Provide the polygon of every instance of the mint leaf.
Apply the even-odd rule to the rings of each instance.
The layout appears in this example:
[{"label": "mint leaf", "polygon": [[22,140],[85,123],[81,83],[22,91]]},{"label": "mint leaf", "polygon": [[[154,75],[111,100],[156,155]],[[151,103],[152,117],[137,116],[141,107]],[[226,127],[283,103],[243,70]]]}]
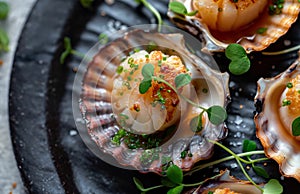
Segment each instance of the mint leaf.
[{"label": "mint leaf", "polygon": [[257,147],[256,142],[246,139],[243,141],[243,152],[248,152],[256,150]]},{"label": "mint leaf", "polygon": [[152,64],[148,63],[149,64],[144,65],[142,69],[142,75],[143,75],[145,79],[151,79],[151,78],[154,74],[154,66]]},{"label": "mint leaf", "polygon": [[139,85],[139,90],[140,94],[145,94],[149,89],[152,85],[152,80],[151,79],[149,80],[150,79],[146,80],[144,79]]},{"label": "mint leaf", "polygon": [[175,84],[176,88],[179,88],[188,84],[191,82],[191,76],[188,74],[180,74],[176,76],[175,79]]},{"label": "mint leaf", "polygon": [[174,183],[179,184],[181,184],[183,180],[183,173],[181,169],[177,166],[176,165],[172,165],[168,167],[167,171],[166,175],[167,173],[167,178]]},{"label": "mint leaf", "polygon": [[217,105],[213,105],[215,106],[212,106],[206,110],[206,111],[208,115],[208,117],[211,123],[215,125],[218,125],[224,122],[227,117],[227,115],[226,110],[222,107]]},{"label": "mint leaf", "polygon": [[229,44],[225,50],[225,55],[228,59],[232,60],[236,60],[241,58],[245,56],[247,56],[247,55],[243,47],[240,45],[236,43],[232,43],[234,44]]},{"label": "mint leaf", "polygon": [[252,167],[256,174],[265,178],[269,178],[269,176],[267,172],[264,168],[258,166],[254,166]]},{"label": "mint leaf", "polygon": [[232,74],[236,75],[240,75],[246,73],[250,68],[250,61],[247,55],[245,50],[241,45],[234,43],[233,44],[229,44],[225,50],[225,55],[227,58],[231,60],[231,62],[229,65],[229,70]]},{"label": "mint leaf", "polygon": [[246,56],[243,57],[238,59],[232,60],[230,64],[229,65],[229,70],[232,74],[236,75],[240,75],[246,73],[250,68],[250,61],[248,57]]},{"label": "mint leaf", "polygon": [[170,2],[169,5],[169,9],[175,13],[185,15],[187,12],[187,10],[185,6],[181,2],[173,1],[174,2]]},{"label": "mint leaf", "polygon": [[278,180],[274,179],[272,179],[264,186],[263,190],[263,194],[281,194],[283,192],[283,188],[281,184],[280,184]]}]

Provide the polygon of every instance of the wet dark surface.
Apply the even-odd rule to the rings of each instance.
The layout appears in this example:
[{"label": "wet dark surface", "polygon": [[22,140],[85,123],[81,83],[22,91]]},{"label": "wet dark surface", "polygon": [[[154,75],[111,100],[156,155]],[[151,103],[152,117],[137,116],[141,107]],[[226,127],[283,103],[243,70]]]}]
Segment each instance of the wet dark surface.
[{"label": "wet dark surface", "polygon": [[[97,42],[100,32],[117,30],[125,26],[130,26],[140,24],[155,23],[155,18],[146,8],[139,6],[132,0],[116,1],[112,6],[98,0],[91,9],[83,9],[78,1],[63,1],[59,0],[45,1],[39,0],[35,6],[26,24],[20,40],[15,58],[11,80],[10,99],[10,119],[12,140],[17,161],[25,186],[29,193],[139,193],[131,179],[135,176],[142,180],[146,187],[159,184],[159,178],[152,174],[141,174],[137,172],[116,168],[98,159],[85,145],[77,133],[72,111],[72,88],[75,75],[74,70],[79,66],[81,59],[74,57],[69,57],[64,65],[59,64],[59,57],[63,49],[63,37],[69,36],[75,49],[85,53]],[[252,64],[251,70],[243,76],[231,76],[230,86],[232,101],[228,106],[228,118],[227,123],[229,130],[228,137],[222,143],[236,152],[241,152],[242,148],[241,144],[243,139],[255,140],[262,149],[255,135],[255,126],[253,120],[255,109],[253,99],[256,93],[256,81],[261,77],[268,77],[273,76],[286,69],[297,57],[297,52],[284,55],[269,57],[263,56],[259,53],[251,54]],[[203,170],[186,179],[186,182],[197,182],[213,174],[222,169],[227,168],[238,178],[245,179],[234,160],[226,163]],[[279,179],[284,187],[284,193],[300,193],[300,184],[292,178],[281,178],[277,164],[270,159],[265,167],[269,173],[270,177]],[[291,46],[300,44],[300,21],[298,20],[289,32],[277,42],[269,47],[268,50],[279,50],[287,48],[285,40],[290,40]],[[148,0],[161,12],[166,24],[171,24],[166,17],[167,5],[168,0]],[[228,60],[224,58],[223,54],[215,54],[215,58],[223,72],[227,70]],[[250,174],[256,182],[267,181],[249,170]],[[227,154],[217,148],[214,159]]]}]

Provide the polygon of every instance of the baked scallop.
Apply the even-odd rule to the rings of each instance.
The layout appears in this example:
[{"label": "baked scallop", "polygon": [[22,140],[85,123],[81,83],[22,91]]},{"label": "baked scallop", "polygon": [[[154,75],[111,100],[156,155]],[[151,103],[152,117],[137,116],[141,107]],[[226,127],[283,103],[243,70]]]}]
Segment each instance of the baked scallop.
[{"label": "baked scallop", "polygon": [[258,90],[255,99],[258,112],[255,117],[255,121],[257,130],[257,136],[260,140],[265,150],[267,156],[275,160],[280,166],[280,170],[284,176],[293,177],[300,181],[300,139],[299,134],[293,132],[293,127],[295,131],[300,131],[299,126],[300,125],[292,127],[295,120],[300,117],[300,59],[298,58],[286,71],[273,78],[265,79],[261,78],[258,82]]},{"label": "baked scallop", "polygon": [[203,33],[203,37],[205,44],[204,51],[210,52],[223,51],[231,43],[238,43],[243,46],[247,53],[254,51],[260,51],[265,49],[288,31],[292,24],[296,21],[300,11],[300,4],[298,0],[279,0],[277,1],[269,0],[196,0],[170,0],[170,2],[177,1],[182,3],[186,6],[188,13],[196,10],[199,12],[194,16],[185,16],[169,11],[168,15],[175,24],[180,27],[189,31],[196,35],[199,31]]},{"label": "baked scallop", "polygon": [[[202,58],[191,53],[185,46],[184,35],[177,33],[159,33],[141,29],[134,29],[122,34],[95,52],[92,56],[92,60],[86,63],[85,67],[81,69],[81,85],[79,98],[80,104],[80,111],[85,121],[85,126],[78,126],[85,129],[81,135],[87,132],[88,136],[83,138],[87,145],[92,144],[90,140],[96,143],[97,149],[93,149],[101,159],[105,159],[103,152],[113,157],[119,164],[143,171],[161,173],[164,163],[171,161],[184,170],[189,170],[197,161],[209,158],[213,152],[213,145],[207,139],[218,141],[227,136],[227,130],[224,123],[215,125],[210,122],[207,115],[203,110],[215,105],[225,107],[229,101],[228,74],[219,72],[211,68]],[[175,80],[178,75],[185,75],[190,78],[190,82],[177,87]],[[196,117],[200,118],[203,129],[197,131],[192,127]],[[143,89],[142,84],[146,84],[147,90]],[[196,39],[189,37],[194,44]]]}]

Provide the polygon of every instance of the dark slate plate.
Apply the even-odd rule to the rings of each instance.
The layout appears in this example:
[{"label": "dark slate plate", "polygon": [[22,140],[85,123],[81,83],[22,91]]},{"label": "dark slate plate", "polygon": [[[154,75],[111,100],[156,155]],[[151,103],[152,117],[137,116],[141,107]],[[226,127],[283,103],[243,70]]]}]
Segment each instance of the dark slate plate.
[{"label": "dark slate plate", "polygon": [[[75,75],[73,71],[80,64],[80,59],[70,56],[64,65],[59,64],[59,57],[63,49],[63,37],[68,36],[72,38],[72,43],[77,50],[85,52],[97,42],[98,36],[103,31],[122,28],[122,25],[130,26],[140,24],[155,23],[155,18],[148,10],[131,0],[116,1],[111,7],[103,1],[97,1],[92,9],[83,9],[77,0],[71,1],[54,0],[50,1],[40,1],[35,5],[23,31],[16,54],[12,72],[9,104],[11,133],[15,154],[24,184],[29,193],[139,193],[133,184],[132,177],[136,176],[144,182],[146,187],[160,183],[158,177],[152,174],[141,174],[137,172],[116,168],[98,159],[85,145],[76,131],[72,110],[72,87]],[[282,56],[266,57],[259,54],[253,54],[253,64],[251,70],[243,76],[232,76],[230,85],[232,100],[228,107],[228,116],[229,137],[222,143],[237,152],[241,152],[241,141],[245,138],[257,141],[253,119],[255,109],[253,101],[256,91],[256,82],[261,76],[266,77],[273,76],[284,70],[297,58],[297,53],[293,52]],[[292,178],[281,179],[277,164],[273,161],[268,161],[266,168],[272,178],[278,178],[284,186],[284,193],[300,193],[300,184]],[[235,167],[234,160],[199,172],[190,177],[185,181],[194,182],[216,173],[216,171],[226,168],[230,169],[236,177],[245,179],[239,169]],[[286,48],[285,43],[290,40],[290,46],[300,44],[300,20],[298,20],[289,32],[267,50],[278,50]],[[168,0],[149,0],[162,13],[165,23],[171,25],[166,16],[167,4]],[[228,62],[221,53],[214,56],[222,71],[226,70]],[[257,176],[250,170],[250,174],[258,183],[266,180]],[[216,149],[215,156],[228,155],[221,150]],[[159,194],[166,190],[158,190]],[[263,148],[259,144],[259,149]]]}]

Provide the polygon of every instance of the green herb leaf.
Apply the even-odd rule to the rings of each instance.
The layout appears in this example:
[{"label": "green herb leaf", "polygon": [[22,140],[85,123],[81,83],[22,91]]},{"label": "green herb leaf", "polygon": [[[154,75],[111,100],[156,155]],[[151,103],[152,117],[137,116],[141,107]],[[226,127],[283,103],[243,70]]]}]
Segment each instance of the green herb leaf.
[{"label": "green herb leaf", "polygon": [[171,189],[166,193],[168,194],[180,194],[181,193],[183,189],[183,185],[180,185],[176,187]]},{"label": "green herb leaf", "polygon": [[177,184],[171,181],[167,178],[162,178],[161,180],[161,184],[167,187],[175,187]]},{"label": "green herb leaf", "polygon": [[222,107],[217,105],[213,105],[215,106],[212,106],[206,110],[206,111],[208,115],[208,117],[211,123],[215,125],[218,125],[224,122],[227,117],[227,115],[226,110]]},{"label": "green herb leaf", "polygon": [[94,1],[95,0],[80,0],[81,5],[85,8],[91,8],[92,4]]},{"label": "green herb leaf", "polygon": [[213,194],[213,191],[209,191],[208,194]]},{"label": "green herb leaf", "polygon": [[0,3],[0,19],[3,20],[7,18],[9,11],[9,7],[7,3],[2,1]]},{"label": "green herb leaf", "polygon": [[263,194],[281,194],[283,192],[283,188],[281,184],[280,184],[278,180],[274,179],[272,179],[264,186],[263,190]]},{"label": "green herb leaf", "polygon": [[262,27],[257,30],[257,34],[264,34],[267,30],[269,28],[263,27]]},{"label": "green herb leaf", "polygon": [[250,61],[248,57],[247,56],[246,52],[242,46],[238,44],[234,43],[233,44],[229,44],[227,48],[225,50],[225,54],[227,58],[231,60],[231,62],[229,65],[229,71],[234,74],[236,75],[240,75],[246,73],[250,68]]},{"label": "green herb leaf", "polygon": [[292,134],[295,136],[299,136],[300,134],[300,117],[297,117],[292,123]]},{"label": "green herb leaf", "polygon": [[103,45],[107,44],[109,40],[108,36],[104,33],[101,33],[98,38],[99,39],[99,43]]},{"label": "green herb leaf", "polygon": [[248,57],[246,56],[239,59],[240,60],[235,60],[231,61],[231,63],[229,65],[229,70],[232,74],[236,75],[240,75],[246,73],[250,68],[250,61]]},{"label": "green herb leaf", "polygon": [[67,56],[71,54],[72,50],[70,38],[69,37],[65,37],[64,40],[64,45],[65,51],[61,54],[60,59],[60,63],[62,64],[64,63]]},{"label": "green herb leaf", "polygon": [[191,82],[191,76],[188,74],[180,74],[175,77],[175,82],[176,88],[179,88],[188,84]]},{"label": "green herb leaf", "polygon": [[193,11],[189,12],[187,10],[185,6],[181,2],[173,1],[174,2],[170,2],[169,5],[169,9],[175,13],[188,16],[193,16],[197,14],[198,10]]},{"label": "green herb leaf", "polygon": [[143,75],[145,79],[151,79],[151,78],[154,74],[154,66],[152,64],[148,63],[149,64],[144,65],[142,69],[142,75]]},{"label": "green herb leaf", "polygon": [[246,152],[255,151],[257,147],[256,142],[255,142],[251,140],[245,139],[243,142],[243,152]]},{"label": "green herb leaf", "polygon": [[269,176],[266,170],[263,168],[259,166],[254,166],[252,167],[256,174],[265,178],[269,178]]},{"label": "green herb leaf", "polygon": [[236,43],[232,43],[234,44],[229,44],[225,50],[225,55],[228,59],[233,60],[237,60],[243,57],[247,56],[246,52],[242,46]]},{"label": "green herb leaf", "polygon": [[196,132],[201,132],[203,128],[202,123],[202,118],[203,112],[200,112],[202,113],[192,119],[190,123],[190,128],[192,131],[198,133]]},{"label": "green herb leaf", "polygon": [[169,5],[169,9],[175,13],[181,14],[184,15],[187,13],[187,10],[185,6],[181,2],[173,1],[174,2],[170,2]]},{"label": "green herb leaf", "polygon": [[166,175],[167,173],[167,178],[174,183],[179,184],[181,184],[183,180],[183,173],[181,169],[176,165],[172,165],[168,167],[167,171]]},{"label": "green herb leaf", "polygon": [[145,78],[139,85],[139,91],[141,94],[145,94],[149,89],[152,85],[152,80],[150,79],[145,80]]},{"label": "green herb leaf", "polygon": [[145,190],[143,185],[141,181],[135,177],[133,177],[133,180],[136,186],[140,191],[144,191]]},{"label": "green herb leaf", "polygon": [[189,12],[184,15],[188,16],[193,16],[197,14],[198,12],[198,10],[194,10],[194,11]]},{"label": "green herb leaf", "polygon": [[4,30],[0,28],[0,51],[5,51],[5,52],[9,51],[9,38],[7,34]]},{"label": "green herb leaf", "polygon": [[123,71],[124,67],[122,66],[118,66],[116,70],[116,73],[121,74]]}]

